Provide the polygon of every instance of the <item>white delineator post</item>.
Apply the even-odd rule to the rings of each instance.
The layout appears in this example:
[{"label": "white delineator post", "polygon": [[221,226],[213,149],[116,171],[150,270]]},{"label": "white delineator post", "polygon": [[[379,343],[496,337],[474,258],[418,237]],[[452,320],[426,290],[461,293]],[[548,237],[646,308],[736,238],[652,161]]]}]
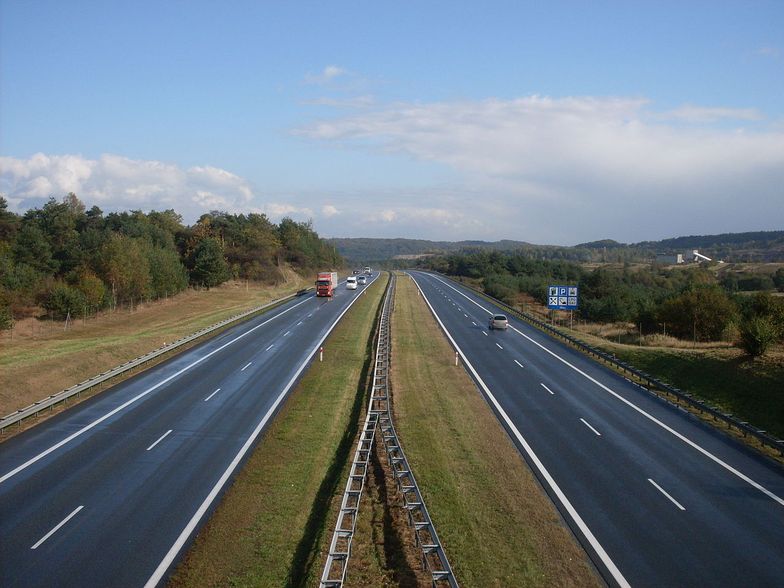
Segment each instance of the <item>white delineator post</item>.
[{"label": "white delineator post", "polygon": [[459,352],[456,351],[455,354],[455,366],[458,366],[459,364]]},{"label": "white delineator post", "polygon": [[319,361],[322,362],[323,362],[323,347],[320,347],[319,354]]}]

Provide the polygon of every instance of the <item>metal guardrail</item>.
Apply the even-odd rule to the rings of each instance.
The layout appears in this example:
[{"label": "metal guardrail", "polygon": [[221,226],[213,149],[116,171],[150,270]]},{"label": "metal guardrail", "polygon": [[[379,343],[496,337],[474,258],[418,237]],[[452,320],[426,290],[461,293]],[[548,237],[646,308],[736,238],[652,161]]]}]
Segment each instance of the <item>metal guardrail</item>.
[{"label": "metal guardrail", "polygon": [[320,583],[321,588],[341,588],[345,580],[358,507],[371,453],[376,428],[380,428],[388,461],[408,515],[409,524],[413,527],[417,545],[421,549],[423,568],[430,572],[433,587],[447,585],[454,588],[458,585],[399,441],[392,422],[391,405],[389,401],[390,335],[390,317],[393,310],[396,278],[392,272],[381,316],[373,379],[373,386],[362,435],[358,444],[327,559]]},{"label": "metal guardrail", "polygon": [[391,302],[394,290],[394,274],[388,284],[380,319],[373,377],[374,383],[361,435],[355,451],[349,475],[342,498],[340,509],[320,582],[320,588],[340,588],[345,582],[359,507],[369,467],[379,416],[379,411],[373,409],[378,402],[387,402],[387,386],[376,386],[381,371],[385,370],[384,366],[388,358],[388,327]]},{"label": "metal guardrail", "polygon": [[192,341],[268,308],[282,303],[308,292],[311,288],[273,301],[240,314],[231,317],[186,336],[118,366],[110,370],[92,377],[80,383],[60,391],[0,419],[0,433],[4,433],[6,428],[24,420],[69,399],[74,396],[78,396],[83,392],[93,387],[101,384],[136,367],[174,350]]},{"label": "metal guardrail", "polygon": [[[595,357],[642,382],[641,387],[647,391],[666,401],[670,402],[667,395],[701,413],[709,414],[715,420],[723,422],[730,428],[734,428],[745,436],[752,437],[765,446],[777,451],[784,457],[784,441],[769,435],[767,431],[756,428],[715,406],[710,405],[698,399],[688,392],[670,385],[620,360],[613,355],[586,343],[533,316],[516,309],[470,285],[459,283],[464,287],[542,330],[566,341],[587,355]],[[432,272],[451,280],[452,278],[438,272]]]}]

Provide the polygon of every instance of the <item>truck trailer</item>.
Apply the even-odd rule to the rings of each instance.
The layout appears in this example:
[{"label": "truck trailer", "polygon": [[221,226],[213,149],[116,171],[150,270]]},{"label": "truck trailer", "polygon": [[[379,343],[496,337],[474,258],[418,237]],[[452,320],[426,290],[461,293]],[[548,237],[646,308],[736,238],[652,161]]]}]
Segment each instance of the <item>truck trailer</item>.
[{"label": "truck trailer", "polygon": [[317,276],[316,285],[316,295],[320,297],[332,297],[338,284],[338,277],[336,272],[319,272]]}]

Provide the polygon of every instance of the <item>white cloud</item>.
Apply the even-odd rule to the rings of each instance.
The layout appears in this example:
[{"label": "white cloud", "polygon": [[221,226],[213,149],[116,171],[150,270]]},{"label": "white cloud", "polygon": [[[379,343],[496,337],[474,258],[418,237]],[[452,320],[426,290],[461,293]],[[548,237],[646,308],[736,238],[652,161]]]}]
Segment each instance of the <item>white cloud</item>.
[{"label": "white cloud", "polygon": [[248,181],[225,170],[209,166],[184,169],[172,164],[146,160],[135,160],[112,154],[105,154],[97,159],[88,159],[78,155],[49,155],[38,153],[26,159],[0,157],[0,188],[18,212],[39,205],[50,196],[60,199],[66,192],[73,192],[88,205],[97,205],[105,210],[154,209],[174,208],[188,220],[195,220],[202,213],[215,209],[237,212],[245,211],[254,199],[254,193]]},{"label": "white cloud", "polygon": [[[576,242],[606,237],[630,241],[683,234],[780,228],[784,223],[784,131],[773,122],[761,128],[762,115],[755,110],[689,105],[668,113],[655,112],[647,99],[582,97],[556,98],[533,96],[518,99],[424,104],[399,103],[345,117],[321,121],[296,131],[301,135],[376,153],[402,154],[423,162],[435,162],[452,168],[460,175],[453,188],[433,197],[428,206],[477,221],[460,225],[474,234],[451,234],[451,238],[509,238],[548,243]],[[383,219],[384,211],[394,211],[396,221],[403,222],[401,206],[416,206],[415,198],[400,194],[393,201],[378,202],[375,213]],[[430,223],[440,226],[436,215]],[[743,126],[753,120],[754,128]],[[438,230],[443,239],[448,231]]]},{"label": "white cloud", "polygon": [[321,211],[323,216],[327,218],[337,215],[341,214],[341,211],[333,205],[330,204],[322,206]]},{"label": "white cloud", "polygon": [[308,73],[305,77],[305,83],[309,84],[322,85],[327,84],[340,77],[348,74],[348,71],[341,67],[334,65],[327,65],[322,71],[317,74]]}]

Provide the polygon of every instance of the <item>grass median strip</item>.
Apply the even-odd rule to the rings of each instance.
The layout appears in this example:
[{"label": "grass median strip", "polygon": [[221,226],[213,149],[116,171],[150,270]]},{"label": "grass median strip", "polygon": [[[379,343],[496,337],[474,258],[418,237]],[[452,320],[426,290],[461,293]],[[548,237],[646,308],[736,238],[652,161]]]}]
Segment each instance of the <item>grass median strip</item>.
[{"label": "grass median strip", "polygon": [[319,557],[329,540],[328,507],[334,495],[342,489],[341,483],[365,401],[366,379],[371,368],[371,336],[386,279],[376,281],[346,315],[324,345],[324,361],[311,366],[288,399],[214,513],[197,537],[191,549],[170,580],[170,586],[306,586],[315,584],[320,576]]},{"label": "grass median strip", "polygon": [[465,371],[454,366],[454,354],[409,277],[398,280],[395,312],[392,319],[392,376],[395,422],[401,441],[457,578],[462,586],[593,586],[602,585],[586,556]]}]

